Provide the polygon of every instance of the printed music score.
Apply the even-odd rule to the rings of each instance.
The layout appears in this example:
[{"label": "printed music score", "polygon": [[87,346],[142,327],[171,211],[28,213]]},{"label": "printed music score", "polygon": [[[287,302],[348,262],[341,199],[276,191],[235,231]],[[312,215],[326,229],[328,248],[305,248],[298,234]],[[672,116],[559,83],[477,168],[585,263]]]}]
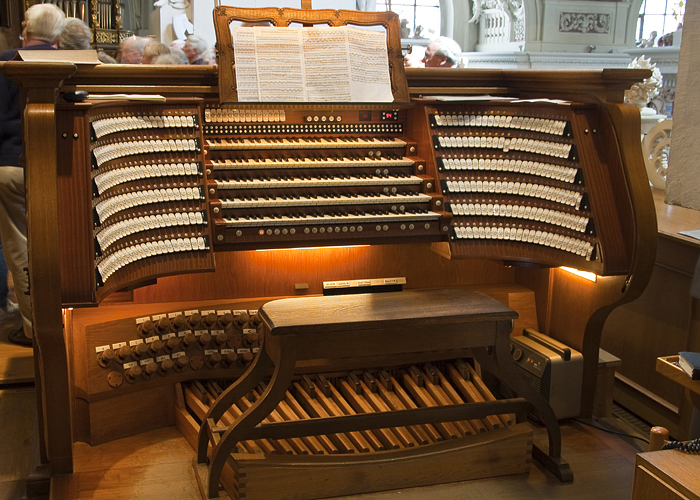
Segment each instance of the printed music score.
[{"label": "printed music score", "polygon": [[269,27],[232,27],[237,88],[239,101],[258,102],[393,102],[385,32],[349,27],[307,27],[303,28]]}]

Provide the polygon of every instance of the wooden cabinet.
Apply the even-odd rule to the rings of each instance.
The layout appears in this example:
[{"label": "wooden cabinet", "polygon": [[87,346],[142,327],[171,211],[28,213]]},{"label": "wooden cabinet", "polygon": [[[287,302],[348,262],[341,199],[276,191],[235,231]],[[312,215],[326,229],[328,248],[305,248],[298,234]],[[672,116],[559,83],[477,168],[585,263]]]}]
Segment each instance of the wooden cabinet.
[{"label": "wooden cabinet", "polygon": [[681,499],[700,500],[700,476],[698,472],[700,468],[700,456],[671,450],[637,454],[632,496],[632,500],[676,500]]},{"label": "wooden cabinet", "polygon": [[700,241],[680,234],[680,231],[700,229],[700,211],[664,204],[662,191],[654,191],[654,198],[656,207],[659,233],[655,266],[648,286],[640,298],[613,311],[607,320],[602,334],[601,347],[622,360],[622,365],[617,369],[614,398],[620,404],[648,422],[665,427],[675,439],[688,439],[691,435],[692,405],[679,385],[656,371],[656,358],[676,354],[680,351],[700,351],[700,301],[689,294],[696,263],[700,257]]}]

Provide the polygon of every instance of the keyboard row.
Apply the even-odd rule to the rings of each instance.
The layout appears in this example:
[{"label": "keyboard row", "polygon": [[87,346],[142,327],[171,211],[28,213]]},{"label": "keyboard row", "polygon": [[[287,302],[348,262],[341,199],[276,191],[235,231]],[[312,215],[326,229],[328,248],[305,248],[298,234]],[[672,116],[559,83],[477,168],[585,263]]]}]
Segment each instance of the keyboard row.
[{"label": "keyboard row", "polygon": [[172,201],[203,200],[204,196],[200,187],[176,187],[174,188],[152,189],[125,193],[113,196],[97,202],[94,207],[100,221],[102,222],[114,214],[127,209],[148,204],[174,202]]},{"label": "keyboard row", "polygon": [[308,168],[312,169],[331,168],[377,168],[410,167],[416,163],[407,157],[397,157],[393,158],[381,156],[359,156],[355,158],[346,156],[333,158],[275,158],[253,159],[226,159],[218,160],[212,159],[210,163],[214,170],[248,170],[271,169],[297,169]]},{"label": "keyboard row", "polygon": [[197,115],[183,115],[176,114],[172,115],[144,115],[120,116],[94,119],[91,123],[94,131],[97,138],[114,133],[132,130],[173,128],[188,128],[195,129],[198,125],[198,119]]},{"label": "keyboard row", "polygon": [[364,176],[330,176],[321,178],[309,177],[269,178],[224,180],[215,180],[218,189],[223,190],[254,189],[275,189],[308,188],[335,187],[343,188],[369,186],[381,187],[409,186],[407,185],[419,186],[423,183],[423,179],[417,176],[407,175],[373,176],[368,175]]},{"label": "keyboard row", "polygon": [[350,138],[324,137],[322,138],[283,138],[275,139],[271,138],[251,139],[207,139],[207,144],[211,150],[232,150],[255,149],[307,149],[330,148],[370,148],[374,147],[389,148],[402,148],[406,146],[406,142],[396,138],[378,138],[374,137],[362,138]]},{"label": "keyboard row", "polygon": [[432,199],[430,195],[419,193],[411,193],[390,195],[369,193],[360,195],[352,195],[348,194],[327,196],[320,195],[294,196],[259,197],[228,199],[220,200],[223,209],[264,208],[297,207],[326,206],[359,205],[366,204],[388,204],[411,203],[429,203]]}]

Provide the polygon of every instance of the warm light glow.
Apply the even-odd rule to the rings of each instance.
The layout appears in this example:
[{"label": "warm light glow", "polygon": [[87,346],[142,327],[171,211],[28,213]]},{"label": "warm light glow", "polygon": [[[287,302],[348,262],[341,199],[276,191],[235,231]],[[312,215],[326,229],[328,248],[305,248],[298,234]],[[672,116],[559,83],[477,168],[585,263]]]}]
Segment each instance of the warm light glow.
[{"label": "warm light glow", "polygon": [[369,247],[369,245],[343,245],[339,246],[330,246],[308,247],[301,247],[285,248],[263,249],[257,249],[254,251],[259,252],[282,251],[314,250],[335,249],[352,248],[356,248]]},{"label": "warm light glow", "polygon": [[592,282],[597,282],[597,276],[595,273],[583,271],[573,268],[561,266],[560,269],[576,275]]}]

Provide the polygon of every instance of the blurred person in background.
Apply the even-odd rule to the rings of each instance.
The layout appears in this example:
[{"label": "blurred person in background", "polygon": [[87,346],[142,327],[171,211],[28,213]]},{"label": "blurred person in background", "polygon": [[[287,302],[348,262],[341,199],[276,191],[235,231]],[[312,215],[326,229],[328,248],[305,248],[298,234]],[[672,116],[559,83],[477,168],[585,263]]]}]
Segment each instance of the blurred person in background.
[{"label": "blurred person in background", "polygon": [[176,60],[178,65],[188,65],[189,61],[186,55],[182,49],[171,46],[169,50],[172,57]]},{"label": "blurred person in background", "polygon": [[[22,321],[16,323],[5,291],[5,312],[9,312],[2,320],[14,322],[6,326],[12,328],[7,338],[10,342],[30,348],[33,344],[31,304],[29,294],[26,206],[24,169],[19,160],[23,150],[21,116],[23,107],[18,88],[11,79],[0,74],[0,240],[2,244],[5,263],[12,275]],[[26,10],[22,33],[23,39],[23,50],[56,50],[61,35],[66,23],[65,14],[54,4],[34,4]],[[18,49],[11,49],[0,54],[0,62],[15,59]],[[4,287],[7,283],[7,276],[4,275]],[[5,290],[0,283],[0,294]]]},{"label": "blurred person in background", "polygon": [[208,49],[208,44],[204,39],[196,35],[189,35],[183,47],[184,52],[188,59],[190,65],[203,65],[207,64],[203,57]]},{"label": "blurred person in background", "polygon": [[429,42],[422,60],[426,68],[434,67],[453,68],[461,67],[461,48],[457,42],[447,37],[440,37]]},{"label": "blurred person in background", "polygon": [[170,50],[167,45],[158,42],[154,40],[150,41],[144,46],[142,58],[141,60],[142,64],[152,64],[157,57],[165,55],[170,55]]},{"label": "blurred person in background", "polygon": [[90,45],[92,34],[90,29],[82,20],[75,18],[67,18],[66,21],[65,27],[59,39],[59,48],[66,50],[89,50],[93,48]]},{"label": "blurred person in background", "polygon": [[149,38],[132,36],[121,41],[117,49],[117,62],[124,64],[141,64],[145,45],[151,40]]}]

